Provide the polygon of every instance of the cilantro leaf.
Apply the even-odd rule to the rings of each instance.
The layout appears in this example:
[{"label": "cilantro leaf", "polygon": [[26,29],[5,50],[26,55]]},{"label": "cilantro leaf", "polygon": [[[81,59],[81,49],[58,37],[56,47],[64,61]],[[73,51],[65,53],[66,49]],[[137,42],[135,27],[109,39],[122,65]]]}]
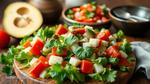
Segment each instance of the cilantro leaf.
[{"label": "cilantro leaf", "polygon": [[118,64],[119,60],[120,59],[116,58],[111,57],[108,59],[109,63],[114,65]]},{"label": "cilantro leaf", "polygon": [[104,65],[107,64],[108,61],[106,57],[99,57],[93,61],[95,62],[95,63]]},{"label": "cilantro leaf", "polygon": [[71,34],[64,39],[66,44],[68,45],[72,45],[74,43],[78,41],[78,37],[74,36],[75,35]]},{"label": "cilantro leaf", "polygon": [[116,78],[117,75],[117,71],[110,69],[106,69],[105,75],[104,73],[103,76],[104,79],[102,80],[109,82],[114,82]]},{"label": "cilantro leaf", "polygon": [[43,41],[46,41],[47,38],[52,37],[53,33],[54,34],[56,27],[55,26],[53,27],[48,27],[47,25],[47,27],[39,29],[37,33],[35,35],[39,36]]},{"label": "cilantro leaf", "polygon": [[85,15],[87,18],[91,18],[95,16],[95,13],[88,11],[86,11]]},{"label": "cilantro leaf", "polygon": [[57,82],[57,84],[62,84],[64,80],[66,77],[66,72],[65,71],[60,64],[54,64],[56,65],[52,65],[51,69],[48,73],[52,79],[56,80]]},{"label": "cilantro leaf", "polygon": [[87,47],[83,48],[78,46],[79,47],[77,47],[73,49],[73,53],[80,59],[90,58],[92,56],[93,52],[93,48]]},{"label": "cilantro leaf", "polygon": [[123,42],[124,43],[120,46],[121,50],[122,50],[126,53],[129,54],[132,50],[130,43],[126,41],[128,40],[124,39]]},{"label": "cilantro leaf", "polygon": [[67,64],[65,68],[65,71],[66,69],[68,79],[70,79],[72,83],[74,81],[77,83],[86,81],[85,80],[85,79],[84,75],[79,72],[76,67],[73,66],[69,64]]}]

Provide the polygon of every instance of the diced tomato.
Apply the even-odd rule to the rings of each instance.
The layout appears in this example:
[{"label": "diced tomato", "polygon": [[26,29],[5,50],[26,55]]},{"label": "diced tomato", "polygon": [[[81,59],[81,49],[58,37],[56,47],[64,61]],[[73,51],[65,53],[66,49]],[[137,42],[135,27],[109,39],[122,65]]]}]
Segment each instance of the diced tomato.
[{"label": "diced tomato", "polygon": [[81,14],[80,12],[76,12],[74,15],[75,19],[74,17],[74,20],[81,22],[85,19],[86,19],[86,16]]},{"label": "diced tomato", "polygon": [[91,62],[87,60],[82,60],[81,65],[81,72],[85,74],[88,74],[93,73],[93,66],[92,62]]},{"label": "diced tomato", "polygon": [[31,49],[31,53],[36,56],[40,56],[41,54],[41,50],[43,49],[44,45],[44,44],[41,39],[37,39],[34,45],[33,45]]},{"label": "diced tomato", "polygon": [[95,16],[93,19],[94,22],[98,22],[96,21],[101,19],[101,17],[97,16]]},{"label": "diced tomato", "polygon": [[48,59],[46,57],[42,56],[40,56],[38,60],[44,63],[46,65],[44,66],[49,66],[48,61]]},{"label": "diced tomato", "polygon": [[73,10],[71,11],[78,12],[80,11],[80,8],[78,8],[75,7],[71,9]]},{"label": "diced tomato", "polygon": [[42,71],[46,69],[49,65],[48,66],[48,62],[45,57],[43,57],[43,56],[39,58],[36,64],[32,66],[29,72],[30,75],[36,78],[38,78]]},{"label": "diced tomato", "polygon": [[119,65],[122,66],[130,66],[130,64],[127,59],[126,59],[122,57],[121,57],[119,61]]},{"label": "diced tomato", "polygon": [[116,46],[110,46],[106,51],[106,53],[107,55],[115,58],[118,58],[122,55],[119,53],[119,49],[118,48],[120,47]]},{"label": "diced tomato", "polygon": [[99,40],[99,44],[98,47],[101,47],[102,43],[102,40]]},{"label": "diced tomato", "polygon": [[102,12],[103,12],[100,6],[97,6],[96,9],[96,14],[102,16]]},{"label": "diced tomato", "polygon": [[96,36],[102,40],[108,40],[109,36],[111,35],[109,30],[107,28],[106,30],[99,32],[100,33]]},{"label": "diced tomato", "polygon": [[90,23],[94,23],[94,20],[91,18],[87,18],[83,20],[83,22]]},{"label": "diced tomato", "polygon": [[28,39],[23,45],[24,48],[31,47],[31,43]]},{"label": "diced tomato", "polygon": [[74,28],[73,30],[73,34],[84,34],[86,32],[85,28]]},{"label": "diced tomato", "polygon": [[105,17],[102,17],[101,21],[102,19],[102,22],[108,22],[110,20]]},{"label": "diced tomato", "polygon": [[87,3],[89,4],[86,4],[82,6],[80,6],[81,11],[82,10],[85,9],[89,11],[94,11],[94,10],[91,4]]},{"label": "diced tomato", "polygon": [[52,50],[52,55],[59,56],[61,56],[66,57],[67,55],[67,49],[65,47],[62,51],[62,53],[58,53],[57,51],[57,47],[53,47]]},{"label": "diced tomato", "polygon": [[55,34],[57,35],[61,35],[67,33],[68,31],[68,29],[64,27],[65,26],[61,24],[59,25],[58,26]]}]

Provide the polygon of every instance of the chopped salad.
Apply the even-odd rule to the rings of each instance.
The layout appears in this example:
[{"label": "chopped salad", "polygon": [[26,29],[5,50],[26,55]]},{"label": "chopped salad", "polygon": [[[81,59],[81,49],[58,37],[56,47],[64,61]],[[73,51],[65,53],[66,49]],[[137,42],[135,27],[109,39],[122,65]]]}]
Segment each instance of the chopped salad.
[{"label": "chopped salad", "polygon": [[[131,64],[133,60],[134,62],[134,56],[132,56],[132,53],[130,45],[124,37],[124,35],[122,31],[118,31],[117,33],[113,34],[107,29],[101,29],[100,31],[96,30],[89,26],[69,26],[60,24],[60,25],[54,27],[48,28],[50,27],[42,28],[33,34],[35,35],[27,37],[21,40],[20,44],[16,47],[11,47],[8,55],[12,56],[13,55],[15,60],[21,64],[23,66],[19,69],[29,68],[28,74],[34,78],[50,79],[54,79],[59,84],[63,83],[65,80],[69,80],[72,82],[79,83],[83,83],[88,80],[103,81],[101,82],[111,83],[115,81],[117,77],[117,73],[120,72],[129,72],[130,70]],[[4,58],[7,57],[5,56],[7,55],[0,56]]]},{"label": "chopped salad", "polygon": [[89,23],[100,23],[107,22],[109,21],[108,8],[107,9],[106,5],[101,5],[101,6],[96,4],[95,2],[91,2],[93,3],[88,3],[78,7],[74,7],[67,10],[65,14],[66,14],[67,18],[80,22]]}]

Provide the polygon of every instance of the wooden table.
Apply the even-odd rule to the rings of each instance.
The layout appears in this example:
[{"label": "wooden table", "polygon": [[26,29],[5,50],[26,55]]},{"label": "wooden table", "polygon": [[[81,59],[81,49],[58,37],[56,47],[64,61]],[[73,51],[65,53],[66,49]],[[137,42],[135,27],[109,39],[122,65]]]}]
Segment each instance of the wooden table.
[{"label": "wooden table", "polygon": [[[145,6],[150,7],[150,3],[149,5],[150,0],[97,0],[98,4],[106,3],[108,7],[112,8],[113,7],[120,5],[141,5]],[[150,81],[146,79],[145,75],[141,73],[135,73],[131,79],[130,80],[128,84],[150,84]],[[7,77],[5,74],[1,73],[0,74],[0,84],[21,84],[21,83],[16,77],[16,76]],[[133,41],[143,41],[150,42],[150,37],[144,38],[146,37],[140,38],[136,37],[126,36],[127,39],[132,42]],[[0,14],[0,18],[2,18],[3,9],[5,8],[5,4],[6,5],[10,2],[17,1],[21,1],[19,0],[4,0],[4,4],[2,3],[0,3],[0,11],[1,9]],[[113,27],[110,28],[113,30]]]}]

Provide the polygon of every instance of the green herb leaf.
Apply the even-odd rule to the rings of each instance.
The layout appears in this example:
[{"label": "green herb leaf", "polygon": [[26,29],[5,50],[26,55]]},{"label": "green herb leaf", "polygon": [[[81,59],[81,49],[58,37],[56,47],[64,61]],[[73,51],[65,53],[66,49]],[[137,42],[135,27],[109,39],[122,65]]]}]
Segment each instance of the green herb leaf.
[{"label": "green herb leaf", "polygon": [[66,72],[65,71],[60,64],[54,64],[56,65],[52,65],[51,69],[48,73],[52,79],[56,80],[57,82],[57,84],[62,84],[64,80],[66,77]]},{"label": "green herb leaf", "polygon": [[118,64],[119,60],[120,59],[116,58],[111,57],[108,59],[109,63],[114,65]]},{"label": "green herb leaf", "polygon": [[72,45],[74,43],[78,41],[78,37],[77,37],[72,34],[69,36],[68,36],[64,39],[66,44],[68,45]]},{"label": "green herb leaf", "polygon": [[95,62],[95,63],[104,65],[107,64],[108,61],[106,57],[99,57],[93,61]]},{"label": "green herb leaf", "polygon": [[95,15],[95,13],[88,11],[85,13],[85,16],[88,18],[93,18]]},{"label": "green herb leaf", "polygon": [[88,47],[84,48],[77,46],[79,47],[77,47],[73,49],[73,53],[80,59],[90,58],[92,56],[93,52],[93,48]]},{"label": "green herb leaf", "polygon": [[130,43],[126,41],[128,40],[124,39],[123,42],[124,43],[120,46],[121,50],[123,50],[125,53],[130,54],[132,50]]},{"label": "green herb leaf", "polygon": [[129,68],[125,66],[120,66],[120,71],[124,72],[128,72],[129,70]]},{"label": "green herb leaf", "polygon": [[73,66],[69,64],[67,64],[65,68],[65,71],[66,69],[68,79],[70,79],[72,83],[74,81],[77,83],[86,81],[85,80],[85,79],[84,75],[79,72],[76,67]]}]

